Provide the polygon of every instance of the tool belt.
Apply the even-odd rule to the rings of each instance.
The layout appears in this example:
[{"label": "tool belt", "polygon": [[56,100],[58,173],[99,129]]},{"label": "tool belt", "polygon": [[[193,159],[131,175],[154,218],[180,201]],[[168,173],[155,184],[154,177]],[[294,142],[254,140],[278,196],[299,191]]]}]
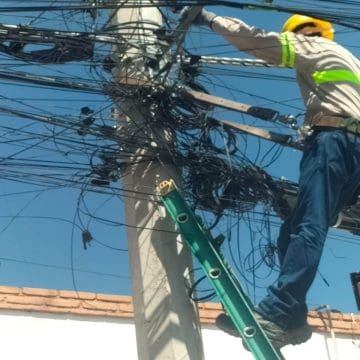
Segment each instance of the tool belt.
[{"label": "tool belt", "polygon": [[315,131],[318,128],[330,128],[341,129],[354,134],[360,135],[360,119],[340,117],[334,116],[327,116],[321,115],[323,116],[315,116],[312,121],[310,128]]}]

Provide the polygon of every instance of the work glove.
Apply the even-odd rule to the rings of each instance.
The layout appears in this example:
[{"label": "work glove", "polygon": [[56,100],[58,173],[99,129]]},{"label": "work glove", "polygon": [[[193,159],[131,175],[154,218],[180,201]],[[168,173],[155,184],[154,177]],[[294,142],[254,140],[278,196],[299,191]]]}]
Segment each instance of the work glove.
[{"label": "work glove", "polygon": [[[193,19],[193,24],[199,26],[206,26],[211,27],[211,25],[214,19],[217,15],[215,13],[208,11],[204,9],[201,9],[201,10],[194,20]],[[180,14],[180,21],[187,17],[189,13],[191,6],[187,6],[182,9],[182,10]]]}]

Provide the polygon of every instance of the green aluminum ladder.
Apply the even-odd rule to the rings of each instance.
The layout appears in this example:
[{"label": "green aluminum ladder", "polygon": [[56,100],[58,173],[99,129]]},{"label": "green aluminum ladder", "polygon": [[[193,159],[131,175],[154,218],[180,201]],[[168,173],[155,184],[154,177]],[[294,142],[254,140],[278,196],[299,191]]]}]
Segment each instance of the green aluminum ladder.
[{"label": "green aluminum ladder", "polygon": [[236,326],[244,342],[257,360],[284,360],[284,357],[272,345],[255,319],[253,313],[254,309],[252,304],[229,267],[223,260],[217,249],[217,242],[212,237],[209,231],[204,227],[184,200],[174,181],[170,180],[162,181],[157,188],[157,192],[162,202],[173,220],[176,224],[178,230],[190,248],[193,254],[198,260],[221,301],[227,313],[231,318]]}]

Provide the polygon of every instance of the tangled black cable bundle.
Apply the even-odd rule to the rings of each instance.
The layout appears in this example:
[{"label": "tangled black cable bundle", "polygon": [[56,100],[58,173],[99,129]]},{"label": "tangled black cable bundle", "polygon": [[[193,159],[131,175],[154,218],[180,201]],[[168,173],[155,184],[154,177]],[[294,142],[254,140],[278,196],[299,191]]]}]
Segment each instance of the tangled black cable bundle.
[{"label": "tangled black cable bundle", "polygon": [[220,213],[224,210],[229,210],[240,213],[251,210],[260,202],[269,204],[273,203],[276,194],[273,179],[263,170],[257,166],[246,164],[230,164],[225,160],[214,156],[197,153],[190,153],[185,167],[187,170],[185,177],[185,187],[191,191],[191,195],[195,203],[199,208],[216,213]]},{"label": "tangled black cable bundle", "polygon": [[[134,32],[138,31],[138,23],[123,28],[121,33],[108,22],[108,9],[116,9],[120,3],[113,1],[48,1],[33,1],[29,7],[14,1],[15,6],[2,6],[2,13],[15,13],[26,25],[1,25],[0,58],[2,65],[0,76],[4,83],[0,109],[3,115],[0,128],[2,142],[10,148],[3,154],[1,170],[2,179],[33,185],[45,190],[64,187],[80,189],[77,221],[82,231],[84,245],[88,244],[95,233],[89,225],[92,221],[112,226],[130,226],[97,213],[102,205],[92,208],[85,201],[98,194],[109,199],[131,197],[135,193],[148,201],[153,201],[153,188],[149,186],[144,191],[126,190],[120,180],[128,168],[141,162],[156,162],[165,167],[170,163],[182,173],[184,195],[194,209],[204,211],[207,225],[215,215],[216,219],[208,228],[220,228],[229,239],[234,237],[236,227],[247,226],[252,249],[233,251],[231,257],[241,275],[246,272],[254,274],[263,263],[271,269],[275,267],[275,246],[267,240],[273,238],[269,228],[279,226],[274,222],[270,227],[270,216],[286,217],[296,196],[296,188],[276,180],[265,171],[267,164],[275,161],[281,146],[264,151],[247,145],[253,141],[216,119],[219,109],[184,96],[185,88],[207,93],[206,88],[197,82],[199,76],[209,89],[222,89],[245,102],[274,104],[273,100],[226,83],[225,76],[236,76],[239,84],[246,78],[264,78],[278,81],[288,81],[290,77],[225,67],[221,63],[201,65],[200,56],[192,55],[175,41],[177,36],[178,15],[168,12],[167,5],[177,8],[200,3],[194,0],[163,1],[156,4],[161,8],[165,26],[150,34],[145,46],[138,49],[139,67],[136,61],[126,62],[125,54],[137,44],[129,40]],[[354,1],[327,1],[326,9],[312,9],[314,3],[320,4],[320,0],[296,2],[290,7],[282,0],[285,6],[273,5],[271,9],[292,11],[294,7],[354,28],[359,29],[358,3]],[[194,43],[193,48],[189,40],[189,48],[198,54],[229,55],[233,52],[219,43]],[[123,74],[129,72],[135,84],[118,81],[114,71],[122,67]],[[167,49],[164,54],[154,56],[149,50],[158,40]],[[225,5],[241,8],[244,4],[233,1],[212,1],[211,5]],[[8,91],[7,85],[9,81],[22,85],[15,95]],[[358,212],[344,212],[349,221],[360,216]],[[137,7],[143,4],[129,1],[123,7]],[[27,14],[38,12],[29,24]],[[157,135],[169,134],[167,143]],[[154,77],[142,69],[143,61]],[[32,93],[22,91],[31,87],[37,89]],[[277,98],[275,104],[286,105]],[[244,96],[252,96],[247,102]],[[359,225],[353,231],[359,233]],[[211,2],[201,1],[204,5]],[[114,45],[117,49],[114,57]]]}]

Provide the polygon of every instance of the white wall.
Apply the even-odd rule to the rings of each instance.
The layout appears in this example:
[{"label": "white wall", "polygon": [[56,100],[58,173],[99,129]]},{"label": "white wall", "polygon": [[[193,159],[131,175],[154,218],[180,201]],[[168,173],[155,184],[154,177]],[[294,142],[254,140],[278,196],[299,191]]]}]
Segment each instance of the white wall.
[{"label": "white wall", "polygon": [[[1,358],[5,360],[21,360],[25,359],[48,360],[73,360],[77,359],[94,360],[137,360],[135,336],[135,330],[131,320],[61,315],[6,311],[0,311],[0,340]],[[337,335],[335,341],[329,336],[314,334],[309,342],[295,347],[289,346],[282,350],[287,360],[360,360],[360,338],[356,338]],[[229,336],[210,326],[203,326],[203,341],[206,360],[218,360],[222,359],[231,360],[253,360],[252,355],[243,349],[240,340]],[[338,354],[336,358],[336,349]]]},{"label": "white wall", "polygon": [[25,359],[34,360],[108,360],[116,359],[129,360],[137,359],[135,336],[135,328],[128,321],[103,319],[58,315],[42,315],[37,314],[29,315],[25,313],[21,315],[17,312],[11,312],[7,314],[0,313],[0,355],[3,360],[21,360]]},{"label": "white wall", "polygon": [[[287,360],[360,360],[360,342],[358,336],[356,339],[350,336],[338,335],[335,336],[335,341],[329,336],[315,333],[309,341],[303,344],[296,346],[287,346],[282,349],[283,354]],[[203,329],[203,337],[205,356],[206,360],[218,360],[222,359],[231,360],[235,359],[242,360],[254,360],[251,354],[243,350],[241,343],[238,339],[227,335],[213,328],[207,327]]]}]

